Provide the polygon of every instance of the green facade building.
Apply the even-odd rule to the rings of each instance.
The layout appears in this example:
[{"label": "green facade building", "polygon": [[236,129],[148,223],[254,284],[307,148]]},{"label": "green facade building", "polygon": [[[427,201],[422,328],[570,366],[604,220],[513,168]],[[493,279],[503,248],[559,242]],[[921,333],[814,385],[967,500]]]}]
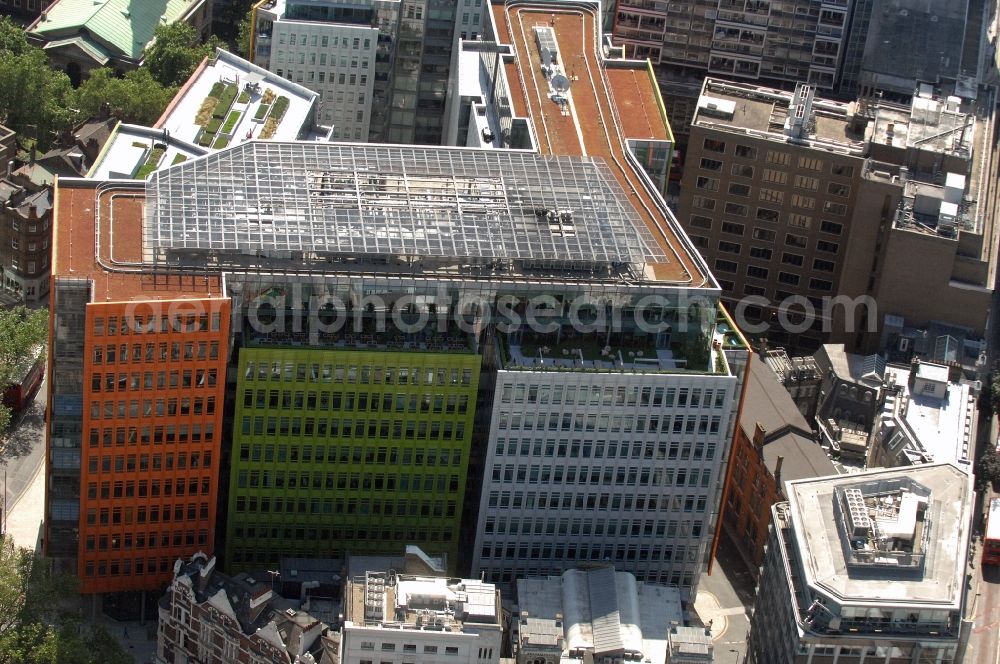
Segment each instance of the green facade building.
[{"label": "green facade building", "polygon": [[481,357],[462,345],[443,344],[443,349],[383,350],[249,346],[239,350],[226,545],[228,566],[235,571],[276,563],[281,556],[340,556],[346,553],[396,553],[404,543],[417,543],[431,554],[448,554],[449,564],[455,560],[471,443]]}]

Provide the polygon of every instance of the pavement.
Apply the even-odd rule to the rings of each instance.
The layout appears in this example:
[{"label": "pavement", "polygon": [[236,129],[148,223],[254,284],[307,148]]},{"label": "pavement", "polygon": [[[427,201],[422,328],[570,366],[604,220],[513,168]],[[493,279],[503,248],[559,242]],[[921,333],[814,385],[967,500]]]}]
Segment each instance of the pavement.
[{"label": "pavement", "polygon": [[691,617],[691,624],[697,626],[711,626],[716,664],[742,664],[746,656],[746,641],[750,623],[748,613],[754,599],[755,581],[727,535],[723,534],[711,574],[703,574],[700,580],[694,606],[694,613]]},{"label": "pavement", "polygon": [[19,546],[36,549],[41,545],[41,525],[44,514],[44,498],[45,476],[44,469],[45,453],[44,411],[47,382],[47,376],[27,409],[13,419],[10,433],[0,445],[0,480],[3,484],[6,512],[5,528],[12,535]]}]

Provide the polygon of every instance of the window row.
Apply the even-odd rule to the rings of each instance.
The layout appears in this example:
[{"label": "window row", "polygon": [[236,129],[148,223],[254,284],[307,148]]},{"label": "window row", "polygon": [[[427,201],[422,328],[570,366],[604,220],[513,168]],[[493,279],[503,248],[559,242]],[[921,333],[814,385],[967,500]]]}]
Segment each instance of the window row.
[{"label": "window row", "polygon": [[427,368],[334,365],[329,363],[258,362],[248,361],[245,368],[244,377],[246,381],[267,381],[302,382],[307,380],[311,382],[404,385],[470,386],[472,381],[472,369]]},{"label": "window row", "polygon": [[337,419],[264,416],[243,416],[241,424],[241,435],[294,436],[325,438],[353,438],[357,437],[378,438],[382,440],[464,440],[466,433],[466,422],[397,420],[353,419]]},{"label": "window row", "polygon": [[418,447],[420,448],[377,447],[343,446],[303,445],[299,446],[278,444],[242,443],[239,448],[239,459],[243,462],[286,462],[321,463],[366,464],[416,466],[460,466],[462,461],[462,450],[441,449]]},{"label": "window row", "polygon": [[501,387],[501,403],[530,404],[548,404],[551,398],[551,404],[584,405],[662,407],[706,407],[723,408],[726,403],[726,392],[721,390],[694,388],[676,388],[602,385],[582,386],[514,385],[510,383],[503,383]]},{"label": "window row", "polygon": [[[581,545],[579,557],[601,560],[630,560],[697,563],[698,545],[689,546],[681,544],[674,545],[612,544],[595,543],[590,546],[590,554],[587,553],[588,545]],[[507,561],[522,561],[530,559],[572,559],[577,557],[568,553],[575,545],[544,543],[525,544],[513,543],[483,544],[480,554],[484,565],[490,560]]]},{"label": "window row", "polygon": [[[322,550],[322,556],[336,557],[345,553],[335,548],[356,541],[366,542],[379,541],[387,542],[391,541],[411,543],[418,542],[451,542],[457,535],[454,528],[428,528],[424,523],[419,527],[395,528],[379,528],[361,520],[362,524],[357,527],[348,526],[319,528],[303,526],[285,526],[281,527],[265,524],[238,525],[234,527],[234,562],[276,562],[274,550],[268,552],[265,548],[278,549],[280,555],[286,555],[287,549],[311,551]],[[268,546],[267,539],[275,542]],[[323,546],[317,546],[318,541]]]},{"label": "window row", "polygon": [[[187,453],[181,452],[176,454],[172,453],[147,455],[119,455],[89,456],[88,461],[88,472],[92,473],[129,472],[152,470],[157,471],[187,470],[189,457]],[[212,454],[209,450],[203,453],[195,452],[190,453],[190,469],[211,468],[212,462]]]},{"label": "window row", "polygon": [[712,461],[715,455],[716,443],[700,441],[691,442],[665,441],[588,441],[560,439],[515,439],[497,438],[495,455],[498,457],[509,456],[557,458],[612,459],[640,459],[701,460]]},{"label": "window row", "polygon": [[453,493],[459,490],[459,476],[438,474],[407,474],[339,473],[314,471],[301,473],[266,470],[239,470],[237,474],[237,488],[242,489],[333,489],[348,491],[431,492],[446,492]]},{"label": "window row", "polygon": [[615,416],[591,414],[555,413],[522,414],[501,412],[498,417],[498,430],[552,431],[650,433],[659,432],[663,433],[670,432],[678,434],[716,434],[720,432],[721,416],[693,415],[661,416]]},{"label": "window row", "polygon": [[134,507],[94,508],[88,509],[86,515],[86,525],[91,526],[123,525],[154,523],[182,522],[200,520],[204,521],[209,518],[209,503],[189,503],[186,507],[182,504],[168,505],[143,505]]},{"label": "window row", "polygon": [[299,390],[285,390],[245,389],[243,395],[243,408],[258,408],[308,410],[336,410],[384,412],[409,412],[463,414],[467,412],[470,398],[468,394],[425,394],[348,392],[319,392]]},{"label": "window row", "polygon": [[151,334],[173,332],[219,331],[221,326],[221,312],[196,314],[180,314],[171,316],[161,315],[136,316],[134,317],[124,316],[94,317],[93,332],[95,336],[111,336],[135,334]]},{"label": "window row", "polygon": [[[567,492],[561,493],[510,491],[490,491],[487,504],[491,508],[545,510],[601,510],[622,511],[629,513],[649,511],[654,512],[661,510],[661,501],[669,502],[672,498],[653,495],[642,495],[597,493],[581,494]],[[686,476],[691,478],[690,486],[695,487],[700,473],[693,471],[689,474],[678,476],[679,482],[678,486],[682,486]],[[704,471],[700,477],[706,477]],[[708,487],[707,482],[701,486]]]},{"label": "window row", "polygon": [[[162,558],[142,558],[119,560],[88,560],[85,564],[85,577],[91,577],[121,576],[126,577],[141,575],[167,574],[171,571],[173,562],[176,557],[166,557]],[[187,531],[183,536],[181,542],[172,546],[194,546],[196,541],[200,545],[207,544],[207,532],[199,531],[196,538],[194,531]],[[177,541],[177,537],[173,537],[173,541]]]},{"label": "window row", "polygon": [[[182,546],[181,542],[186,542],[186,535],[180,530],[171,532],[128,532],[121,534],[115,534],[87,535],[85,542],[86,551],[90,552],[97,551],[103,552],[110,551],[126,551]],[[202,530],[197,532],[197,544],[207,544],[207,530]],[[194,536],[194,531],[188,531],[189,535]]]},{"label": "window row", "polygon": [[97,346],[92,349],[93,364],[111,364],[133,362],[164,362],[168,361],[218,359],[219,351],[219,342],[200,341],[198,342],[166,342],[139,344],[112,344],[104,346]]},{"label": "window row", "polygon": [[91,447],[101,446],[106,447],[122,447],[126,445],[133,446],[139,444],[146,445],[153,444],[195,442],[212,442],[214,438],[214,423],[203,424],[164,425],[136,427],[92,428],[89,433],[89,443]]},{"label": "window row", "polygon": [[[509,585],[519,578],[546,576],[561,573],[567,565],[558,563],[552,565],[539,567],[537,563],[525,564],[527,558],[505,557],[484,567],[484,578],[491,583]],[[639,581],[672,585],[688,589],[691,585],[693,577],[692,572],[681,572],[634,569],[629,569]],[[587,545],[568,544],[555,546],[557,551],[565,551],[565,555],[553,556],[556,561],[573,560],[603,560],[603,552],[600,546],[596,545],[592,548]],[[621,560],[652,561],[652,555],[645,546],[633,551],[633,544],[629,546]]]},{"label": "window row", "polygon": [[100,483],[99,488],[97,482],[89,482],[87,489],[87,499],[92,500],[103,499],[101,500],[138,497],[142,498],[151,497],[156,498],[162,496],[166,497],[190,495],[209,495],[211,490],[211,481],[209,477],[182,477],[172,481],[168,479],[116,481],[112,483],[107,481]]},{"label": "window row", "polygon": [[218,374],[217,369],[186,369],[178,371],[145,372],[141,374],[137,372],[127,373],[93,373],[91,380],[91,391],[95,393],[121,391],[136,391],[142,389],[184,389],[211,388],[217,386]]},{"label": "window row", "polygon": [[[556,466],[500,464],[492,464],[491,478],[494,483],[518,484],[567,485],[638,486],[669,487],[675,486],[708,487],[712,474],[712,469],[708,468],[699,470],[695,469],[635,468],[615,468],[596,466],[566,467]],[[587,504],[589,509],[592,500],[588,499]],[[563,494],[564,499],[573,494]],[[592,494],[591,498],[596,499],[597,494]],[[550,503],[549,508],[555,508]],[[568,506],[562,505],[562,510]]]},{"label": "window row", "polygon": [[236,513],[263,514],[314,514],[336,515],[341,519],[344,515],[379,516],[408,516],[428,518],[455,518],[457,511],[457,501],[401,500],[396,501],[376,499],[354,498],[321,499],[317,498],[295,500],[291,498],[247,497],[239,496],[236,500]]},{"label": "window row", "polygon": [[214,396],[208,397],[177,397],[165,399],[145,399],[141,401],[137,400],[104,401],[102,406],[101,402],[91,401],[90,412],[91,419],[121,419],[126,417],[135,418],[140,417],[215,414],[216,400]]}]

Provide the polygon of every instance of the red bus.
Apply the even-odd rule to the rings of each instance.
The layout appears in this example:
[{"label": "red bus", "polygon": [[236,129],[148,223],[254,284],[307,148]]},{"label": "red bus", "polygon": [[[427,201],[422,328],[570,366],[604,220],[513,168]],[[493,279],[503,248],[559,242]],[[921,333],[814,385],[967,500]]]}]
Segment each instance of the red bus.
[{"label": "red bus", "polygon": [[15,412],[22,410],[34,396],[41,384],[44,374],[44,357],[40,357],[38,352],[33,351],[32,355],[24,357],[15,369],[12,382],[3,388],[2,403]]},{"label": "red bus", "polygon": [[983,542],[982,558],[981,561],[983,565],[1000,565],[1000,497],[996,497],[991,500],[987,521],[986,533]]}]

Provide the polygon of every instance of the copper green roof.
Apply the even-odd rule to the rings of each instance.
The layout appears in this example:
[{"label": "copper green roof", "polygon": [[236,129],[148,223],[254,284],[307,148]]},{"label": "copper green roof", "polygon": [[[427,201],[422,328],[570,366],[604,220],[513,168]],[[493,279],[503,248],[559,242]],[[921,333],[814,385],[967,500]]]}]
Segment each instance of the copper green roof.
[{"label": "copper green roof", "polygon": [[33,32],[51,39],[60,39],[84,29],[93,37],[116,50],[124,57],[139,60],[146,45],[152,40],[156,26],[161,23],[172,23],[188,13],[194,7],[200,4],[203,0],[60,0],[48,8],[46,16],[35,24]]}]

